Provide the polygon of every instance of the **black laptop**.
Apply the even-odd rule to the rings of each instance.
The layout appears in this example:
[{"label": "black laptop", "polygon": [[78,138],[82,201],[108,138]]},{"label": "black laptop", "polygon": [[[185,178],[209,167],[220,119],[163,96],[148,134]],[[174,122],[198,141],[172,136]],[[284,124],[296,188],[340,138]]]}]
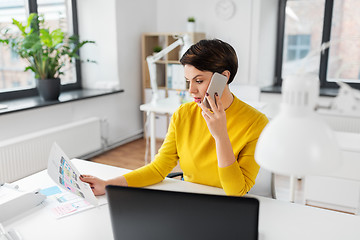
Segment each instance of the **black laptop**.
[{"label": "black laptop", "polygon": [[107,186],[106,189],[111,219],[114,238],[116,240],[209,240],[218,240],[222,239],[231,240],[239,239],[244,240],[258,240],[258,234],[259,201],[255,198],[243,197],[236,197],[202,194],[178,192],[137,188],[113,186]]}]

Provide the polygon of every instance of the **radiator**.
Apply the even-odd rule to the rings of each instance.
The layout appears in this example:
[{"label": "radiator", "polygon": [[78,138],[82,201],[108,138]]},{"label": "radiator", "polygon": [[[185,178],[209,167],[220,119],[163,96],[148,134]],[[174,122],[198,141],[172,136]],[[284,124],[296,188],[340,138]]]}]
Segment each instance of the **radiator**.
[{"label": "radiator", "polygon": [[360,116],[346,116],[346,115],[326,113],[325,111],[319,111],[320,115],[330,127],[332,130],[336,131],[347,132],[360,133]]},{"label": "radiator", "polygon": [[0,182],[12,182],[47,168],[47,164],[51,146],[56,141],[59,145],[70,158],[78,157],[97,151],[101,150],[101,124],[100,119],[95,117],[48,129],[10,139],[0,142]]}]

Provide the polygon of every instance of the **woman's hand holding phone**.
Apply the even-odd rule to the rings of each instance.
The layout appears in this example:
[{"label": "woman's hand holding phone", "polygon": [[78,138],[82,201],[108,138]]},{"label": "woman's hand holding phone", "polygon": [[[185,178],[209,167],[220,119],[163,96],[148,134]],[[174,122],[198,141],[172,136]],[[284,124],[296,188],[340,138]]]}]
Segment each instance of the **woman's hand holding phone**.
[{"label": "woman's hand holding phone", "polygon": [[202,110],[202,114],[207,124],[209,130],[215,140],[222,136],[227,136],[226,117],[225,111],[220,99],[227,83],[228,79],[227,77],[219,73],[215,72],[213,75],[207,90],[206,95],[203,100],[199,105]]},{"label": "woman's hand holding phone", "polygon": [[[223,137],[228,137],[226,119],[226,115],[225,110],[220,99],[220,98],[216,92],[215,94],[215,99],[211,98],[211,97],[208,93],[206,97],[205,97],[207,100],[212,110],[205,106],[203,102],[198,104],[202,110],[202,114],[205,120],[209,130],[215,140],[219,140]],[[215,104],[215,100],[216,102],[218,104]]]}]

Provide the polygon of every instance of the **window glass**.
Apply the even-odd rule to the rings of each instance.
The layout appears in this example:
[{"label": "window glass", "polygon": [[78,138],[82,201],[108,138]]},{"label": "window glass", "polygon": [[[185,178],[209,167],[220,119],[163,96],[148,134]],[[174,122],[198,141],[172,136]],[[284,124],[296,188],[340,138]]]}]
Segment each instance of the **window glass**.
[{"label": "window glass", "polygon": [[287,61],[294,61],[303,59],[309,53],[310,47],[310,35],[305,35],[302,34],[298,35],[289,35],[288,38],[287,52],[288,51],[287,57]]},{"label": "window glass", "polygon": [[[45,20],[46,26],[52,31],[59,28],[63,30],[68,36],[73,34],[71,26],[72,26],[71,15],[69,12],[69,1],[65,0],[37,0],[38,6],[38,11],[39,15],[43,15]],[[61,82],[64,86],[64,84],[72,83],[76,82],[76,78],[75,63],[67,63],[63,69],[64,75],[61,75]]]},{"label": "window glass", "polygon": [[[26,60],[22,59],[6,45],[0,43],[0,93],[6,93],[19,90],[33,89],[36,87],[34,75],[31,71],[24,72],[24,70],[27,65]],[[30,1],[30,3],[36,5],[31,7],[36,8],[38,13],[44,17],[45,21],[45,27],[50,28],[50,31],[60,28],[68,35],[72,35],[73,33],[72,10],[72,1],[68,0],[38,0],[36,2]],[[0,30],[2,34],[20,34],[16,27],[12,25],[12,20],[13,18],[21,22],[25,25],[29,14],[28,0],[0,0]],[[73,83],[77,83],[75,61],[72,63],[67,63],[62,69],[63,75],[60,76],[62,85]]]},{"label": "window glass", "polygon": [[[33,74],[29,70],[28,72],[24,72],[26,65],[26,61],[22,59],[7,46],[0,44],[0,92],[4,92],[17,90],[31,88],[35,87],[35,83]],[[20,34],[12,24],[12,18],[13,18],[22,22],[25,23],[27,19],[28,13],[27,6],[25,0],[0,0],[0,29],[1,33],[5,33],[6,30],[10,34]]]},{"label": "window glass", "polygon": [[320,49],[322,37],[322,34],[325,0],[288,0],[286,7],[284,38],[283,53],[282,78],[286,78],[286,76],[297,73],[300,71],[319,73],[320,53],[314,54],[313,53]]},{"label": "window glass", "polygon": [[359,13],[360,5],[360,0],[335,0],[334,2],[332,23],[331,30],[331,46],[329,52],[327,79],[329,82],[341,80],[347,82],[353,82],[360,83],[360,11]]}]

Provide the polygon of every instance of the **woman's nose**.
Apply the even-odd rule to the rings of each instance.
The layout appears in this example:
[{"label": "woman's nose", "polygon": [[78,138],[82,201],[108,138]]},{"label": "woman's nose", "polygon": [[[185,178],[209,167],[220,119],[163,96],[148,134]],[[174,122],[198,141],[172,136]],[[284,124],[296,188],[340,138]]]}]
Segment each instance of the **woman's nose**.
[{"label": "woman's nose", "polygon": [[195,84],[192,84],[190,81],[189,86],[189,90],[188,88],[189,93],[195,93],[197,89],[196,88]]}]

